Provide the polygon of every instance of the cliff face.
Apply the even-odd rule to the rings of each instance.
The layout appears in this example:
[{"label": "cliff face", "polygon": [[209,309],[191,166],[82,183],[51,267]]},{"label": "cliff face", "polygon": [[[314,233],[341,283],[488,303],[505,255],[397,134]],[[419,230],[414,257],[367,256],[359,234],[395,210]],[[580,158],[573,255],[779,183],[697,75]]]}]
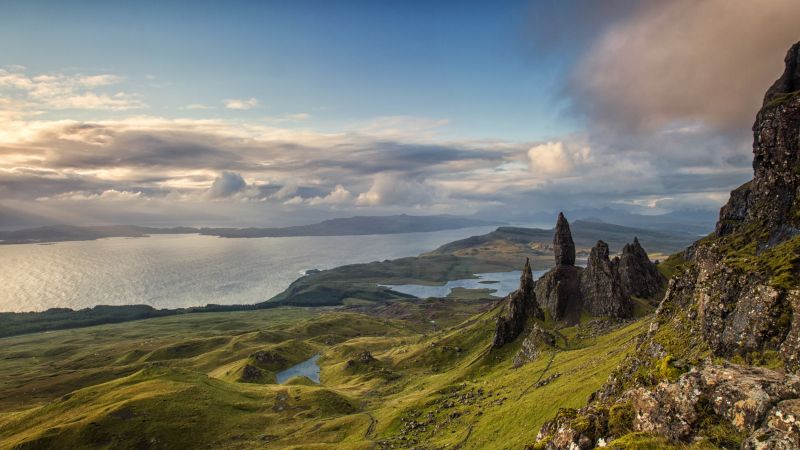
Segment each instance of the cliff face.
[{"label": "cliff face", "polygon": [[[797,377],[783,374],[800,371],[800,215],[800,68],[800,42],[789,49],[784,73],[768,91],[753,127],[754,179],[731,193],[730,200],[721,210],[715,234],[695,243],[684,255],[686,260],[669,282],[668,288],[646,335],[642,336],[636,349],[595,395],[593,404],[567,415],[561,414],[543,427],[537,445],[542,448],[588,448],[630,432],[651,432],[673,442],[705,441],[726,448],[781,449],[800,448],[800,429],[795,418],[800,417],[800,387]],[[625,426],[614,431],[612,417],[615,409],[625,412]],[[591,431],[579,426],[589,417],[597,418]],[[754,368],[750,365],[780,367],[783,372],[765,368]],[[629,253],[633,256],[639,251],[633,247]]]}]

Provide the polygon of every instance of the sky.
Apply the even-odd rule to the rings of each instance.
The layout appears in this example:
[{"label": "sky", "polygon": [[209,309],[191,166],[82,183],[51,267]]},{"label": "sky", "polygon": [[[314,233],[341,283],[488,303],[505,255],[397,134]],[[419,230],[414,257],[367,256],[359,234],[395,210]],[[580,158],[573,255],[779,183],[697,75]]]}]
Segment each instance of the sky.
[{"label": "sky", "polygon": [[721,207],[731,189],[751,178],[751,127],[766,88],[782,73],[784,52],[799,38],[800,9],[793,0],[741,0],[429,2],[404,1],[180,2],[52,1],[0,2],[0,228],[32,223],[265,226],[306,223],[332,217],[397,213],[473,215],[504,220],[521,219],[534,212],[606,207],[644,214]]}]

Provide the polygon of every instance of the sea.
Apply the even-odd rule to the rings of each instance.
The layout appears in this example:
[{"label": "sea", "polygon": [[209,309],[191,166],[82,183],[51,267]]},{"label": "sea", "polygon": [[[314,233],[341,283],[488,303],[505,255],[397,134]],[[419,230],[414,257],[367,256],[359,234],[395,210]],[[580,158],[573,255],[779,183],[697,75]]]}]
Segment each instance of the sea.
[{"label": "sea", "polygon": [[191,234],[181,235],[157,235],[139,238],[112,238],[89,241],[60,242],[51,244],[28,244],[0,245],[0,312],[40,311],[55,307],[78,309],[100,305],[146,304],[158,308],[173,308],[199,306],[210,304],[251,304],[267,300],[281,292],[308,269],[327,269],[346,264],[360,263],[418,255],[452,241],[492,231],[496,227],[473,227],[445,231],[384,235],[259,238],[224,238]]}]

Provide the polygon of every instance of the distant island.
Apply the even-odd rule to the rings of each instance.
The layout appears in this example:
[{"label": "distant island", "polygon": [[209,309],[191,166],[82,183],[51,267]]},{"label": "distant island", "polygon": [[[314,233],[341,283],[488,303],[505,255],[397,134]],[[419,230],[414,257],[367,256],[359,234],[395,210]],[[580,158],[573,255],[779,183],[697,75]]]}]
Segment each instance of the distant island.
[{"label": "distant island", "polygon": [[402,214],[386,216],[360,216],[327,220],[314,224],[283,227],[261,228],[216,228],[178,227],[164,228],[129,225],[88,226],[54,225],[10,231],[0,231],[0,244],[49,243],[67,241],[84,241],[115,237],[145,237],[158,234],[196,234],[232,238],[290,237],[311,236],[337,236],[393,234],[436,231],[503,224],[503,222],[482,220],[450,215],[417,216]]}]

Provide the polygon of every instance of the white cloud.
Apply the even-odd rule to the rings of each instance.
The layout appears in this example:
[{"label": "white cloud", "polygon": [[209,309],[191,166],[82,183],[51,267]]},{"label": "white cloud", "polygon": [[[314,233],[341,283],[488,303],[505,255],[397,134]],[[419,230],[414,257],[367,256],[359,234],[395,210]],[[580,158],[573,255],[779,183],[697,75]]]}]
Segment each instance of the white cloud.
[{"label": "white cloud", "polygon": [[312,117],[311,114],[307,113],[296,113],[292,114],[289,114],[287,117],[288,119],[296,121],[304,121],[309,119]]},{"label": "white cloud", "polygon": [[575,169],[589,160],[590,156],[590,150],[588,146],[566,144],[562,141],[556,141],[537,145],[529,149],[528,153],[531,169],[534,173],[539,173],[546,175],[558,176],[571,174]]},{"label": "white cloud", "polygon": [[353,198],[351,193],[341,185],[337,185],[326,197],[315,197],[308,199],[308,203],[313,206],[320,205],[342,205],[351,203]]},{"label": "white cloud", "polygon": [[357,198],[356,204],[360,206],[383,206],[394,205],[409,206],[430,204],[434,197],[434,189],[420,181],[404,179],[398,175],[383,173],[375,175],[372,184],[369,190],[360,194]]},{"label": "white cloud", "polygon": [[405,138],[422,139],[431,138],[437,136],[442,129],[444,127],[450,123],[449,119],[435,119],[423,117],[405,116],[385,116],[372,119],[366,122],[357,123],[348,127],[348,130],[365,135],[387,138]]},{"label": "white cloud", "polygon": [[259,101],[255,97],[247,99],[228,99],[223,102],[226,108],[234,110],[247,110],[255,108],[260,105]]},{"label": "white cloud", "polygon": [[284,202],[283,203],[283,204],[288,206],[293,205],[299,205],[304,203],[304,199],[299,196],[295,196]]},{"label": "white cloud", "polygon": [[78,109],[111,110],[118,111],[142,108],[147,106],[138,95],[120,91],[116,92],[109,92],[97,91],[98,89],[120,83],[124,78],[110,74],[85,75],[45,74],[30,76],[24,73],[23,69],[11,70],[0,69],[0,95],[17,99],[20,103],[19,107],[28,113],[37,108],[62,109]]},{"label": "white cloud", "polygon": [[197,103],[192,103],[194,104],[189,104],[184,107],[184,109],[191,110],[203,110],[214,109],[214,107],[208,105]]},{"label": "white cloud", "polygon": [[59,200],[76,201],[95,201],[118,202],[142,200],[147,198],[141,191],[132,191],[109,189],[99,193],[95,193],[83,191],[75,191],[63,193],[50,197],[42,197],[36,199],[39,201]]}]

